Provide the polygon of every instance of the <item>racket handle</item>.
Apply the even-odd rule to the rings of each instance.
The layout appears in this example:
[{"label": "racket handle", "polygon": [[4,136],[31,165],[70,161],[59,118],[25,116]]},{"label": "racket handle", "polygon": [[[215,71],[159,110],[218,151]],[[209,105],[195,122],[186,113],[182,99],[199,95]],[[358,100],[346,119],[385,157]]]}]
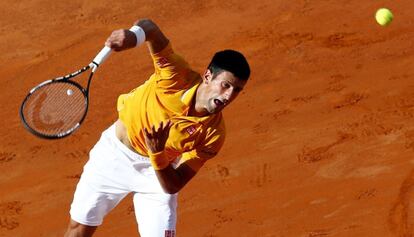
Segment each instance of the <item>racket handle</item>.
[{"label": "racket handle", "polygon": [[93,60],[91,64],[91,65],[93,64],[92,68],[92,72],[96,72],[95,71],[99,65],[105,61],[107,57],[111,54],[112,49],[109,47],[105,46],[96,56]]}]

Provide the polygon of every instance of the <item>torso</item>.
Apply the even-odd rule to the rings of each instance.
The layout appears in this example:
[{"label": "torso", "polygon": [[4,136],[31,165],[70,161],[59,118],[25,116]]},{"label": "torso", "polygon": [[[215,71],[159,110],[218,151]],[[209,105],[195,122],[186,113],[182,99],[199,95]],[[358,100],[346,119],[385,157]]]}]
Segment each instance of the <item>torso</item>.
[{"label": "torso", "polygon": [[115,123],[115,129],[117,138],[126,146],[131,150],[135,152],[135,150],[132,146],[128,138],[127,130],[126,128],[120,119],[118,119]]},{"label": "torso", "polygon": [[[195,149],[211,151],[217,153],[224,140],[224,126],[221,115],[197,117],[201,115],[191,113],[192,105],[196,96],[197,90],[202,80],[199,74],[191,70],[188,64],[168,46],[161,52],[152,55],[155,71],[146,82],[128,93],[120,95],[117,102],[117,108],[119,116],[119,120],[115,123],[117,138],[126,146],[131,150],[144,156],[148,155],[144,136],[142,132],[144,128],[150,129],[151,126],[156,125],[163,121],[172,120],[173,123],[171,127],[169,137],[165,145],[165,150],[167,155],[170,160],[174,160],[177,156],[190,151],[197,155]],[[203,156],[206,160],[210,155]]]}]

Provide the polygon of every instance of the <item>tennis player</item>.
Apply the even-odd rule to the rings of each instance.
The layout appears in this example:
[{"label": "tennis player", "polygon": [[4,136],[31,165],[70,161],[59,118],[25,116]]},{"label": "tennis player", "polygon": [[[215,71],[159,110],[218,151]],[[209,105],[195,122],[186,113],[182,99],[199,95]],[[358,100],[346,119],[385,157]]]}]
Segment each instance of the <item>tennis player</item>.
[{"label": "tennis player", "polygon": [[98,226],[102,224],[104,218],[128,193],[133,193],[133,200],[140,237],[174,237],[176,231],[177,209],[177,193],[190,181],[203,165],[207,161],[215,156],[223,145],[225,134],[224,120],[221,111],[233,101],[243,89],[250,75],[249,65],[242,54],[233,50],[226,50],[218,52],[214,55],[209,66],[202,75],[193,71],[184,59],[175,53],[170,42],[155,23],[147,19],[136,21],[132,28],[128,30],[123,29],[112,32],[105,44],[115,51],[121,51],[138,46],[146,42],[153,60],[155,71],[146,82],[128,93],[119,96],[117,104],[119,119],[103,133],[100,139],[92,149],[76,189],[70,211],[71,218],[65,237],[77,237],[92,236]]}]

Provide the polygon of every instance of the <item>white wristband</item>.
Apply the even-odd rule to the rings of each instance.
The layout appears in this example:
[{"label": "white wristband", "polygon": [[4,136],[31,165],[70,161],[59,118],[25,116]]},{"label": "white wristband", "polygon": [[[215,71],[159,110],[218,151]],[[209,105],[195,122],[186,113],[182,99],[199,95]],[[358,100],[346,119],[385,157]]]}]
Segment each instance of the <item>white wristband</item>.
[{"label": "white wristband", "polygon": [[135,25],[133,26],[129,29],[129,30],[135,34],[137,39],[136,47],[137,46],[138,46],[145,42],[145,34],[144,30],[140,27],[136,25]]}]

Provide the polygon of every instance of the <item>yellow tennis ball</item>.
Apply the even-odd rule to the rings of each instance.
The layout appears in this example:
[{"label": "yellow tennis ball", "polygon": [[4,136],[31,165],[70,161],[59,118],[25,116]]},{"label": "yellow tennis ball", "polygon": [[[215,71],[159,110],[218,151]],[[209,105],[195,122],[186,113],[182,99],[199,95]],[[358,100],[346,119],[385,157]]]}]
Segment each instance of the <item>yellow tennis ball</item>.
[{"label": "yellow tennis ball", "polygon": [[378,24],[382,25],[380,26],[385,26],[391,23],[394,17],[392,12],[389,9],[385,8],[381,8],[379,9],[378,9],[375,15],[375,18]]}]

